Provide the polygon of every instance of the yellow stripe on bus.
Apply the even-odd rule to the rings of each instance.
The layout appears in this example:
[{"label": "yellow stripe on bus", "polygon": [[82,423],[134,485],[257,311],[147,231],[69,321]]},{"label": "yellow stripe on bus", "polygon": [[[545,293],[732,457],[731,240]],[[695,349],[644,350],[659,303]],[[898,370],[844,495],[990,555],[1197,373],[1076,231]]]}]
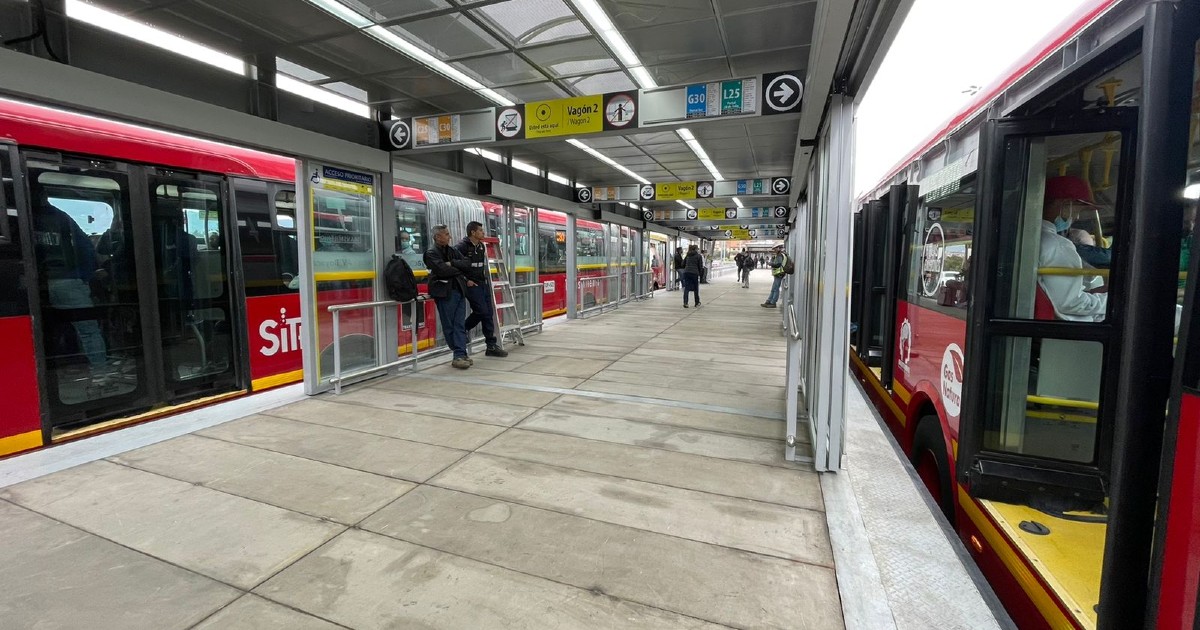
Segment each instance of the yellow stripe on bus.
[{"label": "yellow stripe on bus", "polygon": [[252,391],[258,391],[300,381],[303,377],[303,370],[297,370],[252,380],[251,387]]},{"label": "yellow stripe on bus", "polygon": [[354,271],[350,272],[322,272],[314,274],[316,282],[342,281],[359,280],[373,280],[376,276],[375,272],[371,271]]},{"label": "yellow stripe on bus", "polygon": [[606,269],[610,266],[606,263],[600,264],[581,264],[577,265],[577,270],[602,269]]},{"label": "yellow stripe on bus", "polygon": [[36,448],[43,445],[42,433],[41,430],[36,430],[18,434],[0,439],[0,455],[6,455]]},{"label": "yellow stripe on bus", "polygon": [[[427,349],[433,347],[437,341],[433,339],[426,339],[418,341],[418,351]],[[398,355],[402,357],[411,355],[412,349],[411,343],[402,345],[397,348]]]},{"label": "yellow stripe on bus", "polygon": [[885,402],[888,408],[901,426],[906,426],[907,419],[905,415],[895,402],[892,397],[882,386],[877,379],[874,373],[863,364],[860,359],[855,353],[851,352],[850,358],[860,372],[865,375],[865,379],[879,394]]},{"label": "yellow stripe on bus", "polygon": [[893,378],[892,382],[893,390],[904,402],[906,405],[910,403],[912,396],[900,382]]},{"label": "yellow stripe on bus", "polygon": [[561,315],[567,312],[567,308],[562,308],[543,312],[543,318],[551,317]]}]

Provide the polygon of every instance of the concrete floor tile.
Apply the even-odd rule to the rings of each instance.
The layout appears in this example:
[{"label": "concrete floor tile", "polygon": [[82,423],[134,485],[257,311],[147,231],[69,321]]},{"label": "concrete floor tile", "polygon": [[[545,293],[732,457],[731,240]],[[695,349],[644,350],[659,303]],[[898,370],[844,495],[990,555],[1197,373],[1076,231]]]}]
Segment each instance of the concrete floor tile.
[{"label": "concrete floor tile", "polygon": [[555,411],[572,414],[580,414],[611,418],[618,418],[663,424],[686,428],[781,440],[785,438],[786,425],[782,420],[705,410],[689,409],[662,404],[616,401],[584,396],[565,395],[545,407],[543,411]]},{"label": "concrete floor tile", "polygon": [[271,451],[199,436],[187,435],[126,453],[110,459],[129,466],[291,510],[349,525],[359,521],[414,487],[411,483]]},{"label": "concrete floor tile", "polygon": [[[448,383],[423,377],[419,375],[399,377],[371,384],[375,388],[393,391],[410,392],[425,394],[435,387],[447,398],[461,399],[478,402],[500,403],[539,408],[557,398],[559,394],[498,386],[473,384],[447,387]],[[474,377],[474,374],[464,374],[463,377]]]},{"label": "concrete floor tile", "polygon": [[[698,370],[695,366],[685,362],[668,362],[645,355],[631,354],[613,363],[610,369],[663,374],[673,376],[695,376]],[[720,377],[724,380],[734,382],[762,383],[769,384],[786,376],[786,366],[782,364],[758,365],[739,364],[720,371]]]},{"label": "concrete floor tile", "polygon": [[551,356],[530,363],[514,370],[518,372],[571,377],[589,378],[609,365],[611,361],[586,358],[575,358],[568,356],[559,357]]},{"label": "concrete floor tile", "polygon": [[8,503],[0,502],[0,555],[5,559],[0,581],[0,626],[16,629],[87,628],[133,630],[182,630],[190,627],[242,594],[236,589]]},{"label": "concrete floor tile", "polygon": [[823,510],[820,482],[816,473],[804,470],[779,468],[644,447],[585,439],[563,435],[522,430],[518,428],[509,431],[486,445],[479,452],[493,455],[707,492],[808,509]]},{"label": "concrete floor tile", "polygon": [[764,415],[778,417],[785,411],[787,401],[781,396],[777,399],[768,399],[692,390],[676,390],[653,384],[643,384],[617,383],[590,379],[575,389],[579,390],[635,396],[650,399],[668,400],[717,406],[753,415]]},{"label": "concrete floor tile", "polygon": [[[661,375],[649,380],[653,385],[667,388],[673,391],[694,391],[718,393],[739,396],[759,397],[770,400],[782,399],[786,396],[785,377],[779,377],[779,386],[774,386],[724,380],[721,376],[703,379],[698,379],[694,376],[671,376]],[[615,370],[610,367],[594,375],[591,380],[631,384],[647,384],[647,374]]]},{"label": "concrete floor tile", "polygon": [[571,514],[659,533],[831,567],[832,555],[823,513],[728,497],[568,469],[474,453],[432,480],[431,485]]},{"label": "concrete floor tile", "polygon": [[367,532],[350,530],[265,583],[255,593],[358,630],[419,628],[423,630],[477,628],[545,629],[642,628],[716,628],[704,622],[577,588]]},{"label": "concrete floor tile", "polygon": [[593,440],[668,450],[710,457],[747,462],[770,466],[791,467],[783,458],[783,440],[778,441],[685,428],[679,426],[569,413],[549,409],[540,411],[524,421],[519,427],[526,430],[554,433]]},{"label": "concrete floor tile", "polygon": [[[627,351],[608,351],[590,350],[585,346],[558,346],[554,345],[538,346],[535,341],[527,340],[527,344],[533,351],[548,357],[558,357],[610,362],[617,360],[626,355]],[[569,377],[573,374],[563,374]]]},{"label": "concrete floor tile", "polygon": [[764,556],[457,492],[424,486],[364,521],[364,529],[537,576],[718,623],[740,626],[752,620],[755,627],[824,629],[837,627],[841,620],[837,585],[831,569]]},{"label": "concrete floor tile", "polygon": [[498,372],[472,369],[466,377],[502,383],[525,385],[532,385],[570,389],[584,382],[587,379],[524,373],[512,371],[506,372]]},{"label": "concrete floor tile", "polygon": [[734,353],[706,351],[699,352],[662,349],[651,350],[640,348],[630,354],[637,355],[655,357],[660,361],[687,362],[699,363],[701,367],[708,368],[712,362],[729,365],[732,370],[734,365],[773,365],[784,368],[783,359],[773,361],[751,356],[745,356]]},{"label": "concrete floor tile", "polygon": [[[511,426],[533,412],[536,408],[526,406],[474,401],[442,395],[443,390],[470,388],[470,385],[445,381],[431,382],[429,391],[424,394],[397,391],[359,386],[338,397],[338,401],[380,408],[503,426]],[[459,370],[461,376],[468,375]]]},{"label": "concrete floor tile", "polygon": [[387,410],[354,404],[336,402],[336,398],[323,396],[310,398],[300,402],[270,410],[261,414],[306,422],[457,449],[473,450],[502,432],[505,427],[493,425],[418,414]]},{"label": "concrete floor tile", "polygon": [[348,468],[421,483],[463,456],[464,451],[308,423],[257,415],[201,431],[200,435],[310,459]]},{"label": "concrete floor tile", "polygon": [[339,630],[340,626],[328,622],[272,602],[252,594],[247,594],[197,626],[193,630]]},{"label": "concrete floor tile", "polygon": [[131,548],[241,588],[250,588],[320,545],[344,529],[339,525],[224,493],[101,460],[1,490],[0,497]]}]

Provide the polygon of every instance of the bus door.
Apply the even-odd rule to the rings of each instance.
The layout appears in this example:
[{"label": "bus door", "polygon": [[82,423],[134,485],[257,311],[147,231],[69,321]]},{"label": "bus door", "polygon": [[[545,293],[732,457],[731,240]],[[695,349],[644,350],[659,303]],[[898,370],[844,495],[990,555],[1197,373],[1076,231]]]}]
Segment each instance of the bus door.
[{"label": "bus door", "polygon": [[854,216],[853,221],[853,240],[850,315],[850,320],[852,327],[850,338],[855,354],[859,354],[859,349],[864,347],[862,333],[863,329],[862,314],[862,306],[864,301],[862,296],[865,278],[864,256],[866,247],[865,221],[868,205],[864,204]]},{"label": "bus door", "polygon": [[979,172],[980,199],[975,219],[971,300],[966,357],[948,348],[941,365],[940,391],[946,411],[954,416],[961,408],[958,477],[977,504],[962,495],[958,499],[973,529],[992,522],[1022,550],[1082,625],[1095,624],[1106,532],[1116,392],[1141,376],[1122,371],[1122,339],[1123,295],[1131,262],[1122,258],[1122,240],[1130,235],[1137,108],[1112,107],[1047,118],[990,120],[984,131]]},{"label": "bus door", "polygon": [[891,185],[887,198],[886,219],[884,229],[884,241],[880,301],[878,308],[880,312],[878,320],[881,352],[881,369],[880,380],[884,387],[891,391],[896,358],[897,314],[897,301],[899,293],[900,247],[903,234],[903,222],[909,205],[917,203],[915,197],[910,198],[910,193],[915,195],[916,187],[910,187],[905,184]]},{"label": "bus door", "polygon": [[863,212],[863,225],[862,282],[859,297],[859,333],[857,351],[860,358],[867,366],[876,367],[881,366],[884,344],[885,330],[892,328],[882,319],[885,315],[886,271],[889,246],[887,242],[889,226],[892,222],[888,220],[889,203],[886,194],[883,199],[869,201]]}]

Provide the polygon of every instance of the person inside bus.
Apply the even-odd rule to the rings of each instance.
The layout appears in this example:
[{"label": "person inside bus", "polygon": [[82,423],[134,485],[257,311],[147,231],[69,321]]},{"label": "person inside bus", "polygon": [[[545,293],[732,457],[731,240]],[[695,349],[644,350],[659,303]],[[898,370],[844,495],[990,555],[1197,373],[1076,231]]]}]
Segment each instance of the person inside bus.
[{"label": "person inside bus", "polygon": [[452,366],[459,369],[467,369],[473,364],[468,354],[465,321],[466,293],[475,283],[464,276],[471,269],[470,264],[459,251],[450,245],[451,237],[447,225],[435,225],[433,231],[434,246],[424,253],[423,260],[431,275],[427,290],[436,303],[443,336],[453,353]]},{"label": "person inside bus", "polygon": [[1082,229],[1073,228],[1067,231],[1067,236],[1075,245],[1076,249],[1084,263],[1094,268],[1109,268],[1111,264],[1111,249],[1098,246],[1094,237],[1090,232]]},{"label": "person inside bus", "polygon": [[493,290],[490,284],[486,247],[483,241],[484,231],[483,225],[477,221],[470,221],[467,226],[468,233],[457,246],[458,250],[470,264],[469,269],[465,273],[468,283],[466,297],[471,309],[471,314],[465,321],[464,329],[469,334],[477,325],[481,327],[486,343],[485,355],[495,357],[506,357],[509,353],[500,346],[495,335],[494,319],[494,310],[489,292]]},{"label": "person inside bus", "polygon": [[[1058,176],[1047,179],[1045,187],[1038,267],[1043,269],[1052,268],[1061,270],[1084,269],[1084,263],[1073,242],[1063,235],[1070,230],[1080,208],[1094,206],[1090,189],[1083,179],[1073,176]],[[1051,275],[1038,273],[1038,285],[1053,307],[1056,318],[1070,321],[1095,322],[1104,321],[1107,304],[1107,285],[1102,278],[1080,274]]]},{"label": "person inside bus", "polygon": [[[91,241],[71,216],[51,203],[44,195],[33,214],[33,237],[39,274],[46,286],[48,303],[55,309],[90,309],[94,307],[91,289],[91,280],[97,269],[97,257]],[[99,323],[96,319],[78,319],[66,316],[76,334],[79,350],[92,368],[94,377],[104,376],[96,372],[106,365],[107,348]]]}]

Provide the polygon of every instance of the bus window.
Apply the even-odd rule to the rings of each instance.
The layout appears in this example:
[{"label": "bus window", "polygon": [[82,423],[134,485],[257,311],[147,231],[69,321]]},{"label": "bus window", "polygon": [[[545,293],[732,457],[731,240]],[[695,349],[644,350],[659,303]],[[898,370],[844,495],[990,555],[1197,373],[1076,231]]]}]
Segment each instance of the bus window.
[{"label": "bus window", "polygon": [[912,230],[908,237],[911,244],[907,269],[912,270],[907,285],[910,298],[926,307],[964,319],[969,303],[969,289],[973,234],[975,194],[974,175],[948,185],[924,192],[917,211],[912,218]]},{"label": "bus window", "polygon": [[295,192],[291,190],[281,190],[276,193],[274,204],[274,246],[276,254],[276,263],[277,275],[280,281],[287,290],[294,292],[299,291],[299,282],[298,241],[295,225]]},{"label": "bus window", "polygon": [[427,241],[426,208],[425,204],[406,200],[396,199],[395,204],[397,223],[396,252],[415,270],[427,270],[423,259],[423,254],[428,245]]}]

